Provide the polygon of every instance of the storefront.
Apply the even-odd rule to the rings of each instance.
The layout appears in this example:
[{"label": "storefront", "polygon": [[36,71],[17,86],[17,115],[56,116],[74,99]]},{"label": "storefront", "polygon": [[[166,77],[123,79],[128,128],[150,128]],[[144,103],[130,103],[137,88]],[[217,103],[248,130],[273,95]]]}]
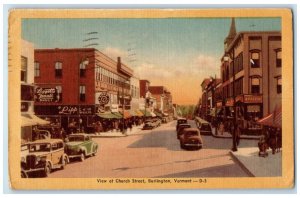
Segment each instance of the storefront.
[{"label": "storefront", "polygon": [[263,108],[263,104],[262,95],[240,95],[236,97],[237,115],[238,120],[240,125],[243,129],[243,133],[245,134],[254,135],[259,135],[261,131],[261,126],[255,122],[261,118],[262,118],[263,112],[262,114]]},{"label": "storefront", "polygon": [[98,111],[94,105],[35,105],[35,114],[41,118],[45,120],[49,121],[49,124],[44,126],[44,128],[63,128],[69,132],[74,132],[78,129],[81,128],[81,129],[89,131],[89,129],[93,127],[96,120],[96,115],[94,114]]}]

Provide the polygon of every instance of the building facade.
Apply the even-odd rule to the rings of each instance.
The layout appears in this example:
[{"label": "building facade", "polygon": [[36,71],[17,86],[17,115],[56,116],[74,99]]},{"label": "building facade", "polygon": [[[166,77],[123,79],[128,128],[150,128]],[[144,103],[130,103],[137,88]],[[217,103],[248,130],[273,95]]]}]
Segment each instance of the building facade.
[{"label": "building facade", "polygon": [[36,49],[34,53],[35,55],[34,68],[35,74],[34,78],[36,86],[35,93],[35,110],[36,114],[58,124],[60,127],[67,128],[73,122],[77,126],[92,127],[96,116],[100,113],[111,111],[118,111],[121,109],[130,109],[131,96],[130,87],[130,79],[133,73],[132,69],[121,62],[121,57],[116,61],[110,58],[99,51],[93,48],[55,49]]},{"label": "building facade", "polygon": [[171,93],[166,87],[162,86],[151,86],[150,85],[149,90],[154,98],[155,98],[157,102],[156,103],[156,110],[157,110],[163,113],[169,113],[173,112],[172,103],[172,95]]},{"label": "building facade", "polygon": [[242,32],[236,33],[234,20],[233,18],[231,25],[230,31],[224,42],[225,47],[224,54],[221,59],[221,70],[223,93],[223,103],[227,117],[232,117],[233,107],[237,106],[236,112],[238,119],[243,127],[248,129],[258,127],[254,124],[258,119],[269,114],[274,110],[276,106],[281,105],[281,32]]}]

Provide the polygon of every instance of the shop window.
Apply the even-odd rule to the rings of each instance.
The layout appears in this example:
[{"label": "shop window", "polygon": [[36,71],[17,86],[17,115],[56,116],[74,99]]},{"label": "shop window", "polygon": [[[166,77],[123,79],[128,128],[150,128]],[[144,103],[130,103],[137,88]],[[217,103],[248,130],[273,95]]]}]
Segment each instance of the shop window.
[{"label": "shop window", "polygon": [[277,93],[280,94],[282,93],[282,82],[281,78],[278,78],[277,81]]},{"label": "shop window", "polygon": [[251,81],[251,93],[254,94],[259,94],[260,92],[260,82],[259,78],[252,78]]},{"label": "shop window", "polygon": [[281,67],[282,65],[281,51],[277,51],[276,54],[276,67]]},{"label": "shop window", "polygon": [[25,57],[21,56],[21,81],[23,82],[27,82],[27,71],[28,59]]},{"label": "shop window", "polygon": [[55,65],[55,77],[59,78],[62,77],[62,63],[60,62],[56,62]]},{"label": "shop window", "polygon": [[35,77],[39,77],[40,75],[40,66],[39,62],[34,62],[34,75]]},{"label": "shop window", "polygon": [[258,52],[251,52],[251,54],[250,63],[252,68],[259,68],[260,66],[260,53]]},{"label": "shop window", "polygon": [[56,86],[57,94],[57,102],[61,102],[62,100],[62,86]]},{"label": "shop window", "polygon": [[84,102],[86,97],[86,93],[85,86],[83,85],[81,85],[79,89],[79,93],[80,101],[83,102]]}]

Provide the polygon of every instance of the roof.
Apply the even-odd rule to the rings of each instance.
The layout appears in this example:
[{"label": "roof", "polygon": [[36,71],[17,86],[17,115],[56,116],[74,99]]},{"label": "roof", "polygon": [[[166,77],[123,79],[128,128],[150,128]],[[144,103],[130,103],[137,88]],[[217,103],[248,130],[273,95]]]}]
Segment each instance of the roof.
[{"label": "roof", "polygon": [[281,31],[241,31],[243,32],[239,32],[238,35],[237,33],[233,40],[230,44],[226,49],[225,52],[227,52],[231,50],[231,49],[239,39],[240,38],[245,34],[250,34],[254,36],[258,36],[264,34],[277,34],[281,36]]},{"label": "roof", "polygon": [[50,144],[58,142],[63,142],[63,140],[61,139],[41,139],[37,140],[29,143],[31,144],[35,144],[48,143],[52,143]]},{"label": "roof", "polygon": [[209,85],[210,79],[211,78],[206,78],[202,81],[201,86],[204,84],[205,84],[205,87],[208,83]]},{"label": "roof", "polygon": [[165,89],[164,86],[149,86],[149,91],[153,94],[163,94]]},{"label": "roof", "polygon": [[186,128],[185,127],[184,132],[195,131],[199,132],[200,134],[200,130],[197,128]]}]

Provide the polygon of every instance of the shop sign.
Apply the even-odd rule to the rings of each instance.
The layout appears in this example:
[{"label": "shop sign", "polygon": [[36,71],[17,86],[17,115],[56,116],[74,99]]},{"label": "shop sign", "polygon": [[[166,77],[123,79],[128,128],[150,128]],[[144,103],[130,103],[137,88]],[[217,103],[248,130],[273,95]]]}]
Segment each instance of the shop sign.
[{"label": "shop sign", "polygon": [[111,112],[119,112],[119,108],[118,104],[112,104],[111,107]]},{"label": "shop sign", "polygon": [[216,106],[218,107],[222,107],[222,102],[217,102]]},{"label": "shop sign", "polygon": [[240,95],[236,97],[236,102],[244,102],[244,99],[243,95]]},{"label": "shop sign", "polygon": [[91,106],[76,106],[66,105],[64,106],[60,106],[58,107],[59,111],[58,114],[63,115],[75,115],[73,114],[88,115],[93,114],[93,107]]},{"label": "shop sign", "polygon": [[93,115],[95,112],[95,107],[92,105],[46,105],[35,105],[34,109],[36,114],[39,115],[79,115],[77,114],[84,115]]},{"label": "shop sign", "polygon": [[244,103],[262,103],[262,96],[260,95],[256,95],[258,96],[254,95],[244,95]]},{"label": "shop sign", "polygon": [[95,94],[96,99],[95,103],[96,101],[96,104],[105,105],[109,103],[110,99],[110,98],[107,92],[105,91],[106,92],[101,91],[103,92],[99,92]]},{"label": "shop sign", "polygon": [[37,87],[39,88],[36,88],[35,94],[36,98],[35,96],[35,101],[40,102],[58,102],[59,100],[56,88],[43,88]]},{"label": "shop sign", "polygon": [[230,98],[226,100],[225,106],[234,106],[234,100],[231,98]]}]

